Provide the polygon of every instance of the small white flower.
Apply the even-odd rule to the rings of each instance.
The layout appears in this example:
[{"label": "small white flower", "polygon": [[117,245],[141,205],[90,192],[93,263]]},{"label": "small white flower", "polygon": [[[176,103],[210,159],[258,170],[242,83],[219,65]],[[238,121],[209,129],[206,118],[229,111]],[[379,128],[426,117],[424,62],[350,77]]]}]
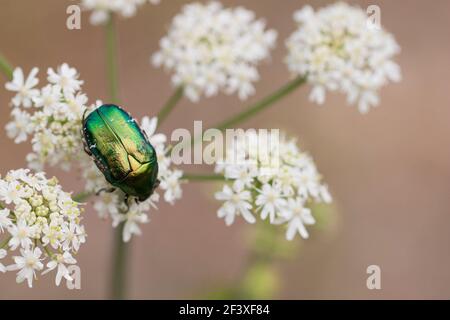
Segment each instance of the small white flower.
[{"label": "small white flower", "polygon": [[254,84],[259,78],[257,67],[258,63],[270,56],[270,51],[275,45],[277,34],[274,30],[266,30],[264,20],[255,20],[255,13],[241,7],[233,8],[223,8],[219,2],[211,2],[207,4],[195,3],[184,5],[182,12],[174,17],[167,36],[160,40],[160,50],[153,55],[151,60],[154,65],[173,72],[172,83],[177,87],[182,86],[186,97],[192,101],[198,101],[202,96],[209,97],[221,92],[228,94],[237,94],[241,100],[255,93]]},{"label": "small white flower", "polygon": [[261,210],[261,217],[264,221],[268,216],[270,222],[273,223],[276,217],[282,210],[285,205],[286,207],[286,201],[283,197],[282,199],[281,190],[278,185],[274,186],[266,183],[262,187],[259,194],[256,199],[255,203]]},{"label": "small white flower", "polygon": [[31,131],[31,119],[30,114],[18,108],[14,108],[11,113],[12,121],[8,123],[5,127],[7,134],[9,138],[14,139],[14,142],[18,144],[27,140],[28,135]]},{"label": "small white flower", "polygon": [[62,243],[62,248],[67,251],[71,250],[78,251],[81,244],[85,243],[86,239],[86,234],[83,226],[76,223],[72,222],[64,225],[62,229],[62,232],[64,240]]},{"label": "small white flower", "polygon": [[360,8],[351,6],[345,3],[337,3],[315,11],[310,6],[306,6],[294,14],[294,19],[297,24],[297,30],[290,36],[286,42],[288,53],[286,60],[289,69],[293,74],[306,77],[312,88],[310,95],[310,100],[321,105],[325,102],[326,91],[338,91],[347,95],[347,99],[350,104],[357,104],[360,112],[364,114],[379,103],[378,92],[381,87],[391,82],[397,82],[401,80],[400,67],[391,59],[399,53],[400,49],[393,36],[382,28],[368,28],[367,23],[368,19],[366,13]]},{"label": "small white flower", "polygon": [[303,239],[308,239],[309,235],[304,225],[313,225],[315,222],[310,209],[305,207],[304,202],[301,198],[292,199],[292,198],[288,200],[288,205],[285,213],[286,213],[287,228],[286,237],[289,240],[293,240],[297,232]]},{"label": "small white flower", "polygon": [[55,281],[56,286],[59,286],[61,282],[62,278],[64,278],[69,281],[73,280],[66,265],[67,264],[76,264],[76,261],[71,254],[67,251],[62,254],[57,254],[54,256],[54,260],[51,261],[47,263],[47,269],[43,272],[41,273],[44,275],[57,268],[57,272],[56,276]]},{"label": "small white flower", "polygon": [[234,184],[238,184],[244,187],[250,187],[254,179],[258,174],[257,166],[250,164],[239,164],[232,166],[226,166],[224,175],[226,179],[234,179]]},{"label": "small white flower", "polygon": [[182,190],[180,184],[180,180],[183,175],[183,172],[179,170],[175,170],[168,175],[163,178],[160,184],[161,189],[165,190],[164,195],[164,200],[170,204],[174,204],[174,201],[181,198],[182,194]]},{"label": "small white flower", "polygon": [[57,85],[48,85],[41,89],[40,94],[35,97],[34,96],[33,102],[34,101],[36,107],[40,108],[41,106],[45,110],[48,108],[52,108],[60,103],[62,96],[61,92],[61,88]]},{"label": "small white flower", "polygon": [[60,246],[60,240],[62,236],[61,231],[60,233],[60,228],[57,223],[55,224],[45,225],[42,231],[43,235],[42,240],[43,245],[45,246],[49,245],[54,249],[58,249]]},{"label": "small white flower", "polygon": [[[7,253],[7,251],[3,249],[0,249],[0,259],[2,259],[6,257]],[[4,273],[6,272],[6,268],[1,262],[0,264],[0,272]]]},{"label": "small white flower", "polygon": [[59,86],[63,91],[65,95],[70,94],[76,91],[80,90],[83,81],[78,80],[78,74],[76,69],[70,67],[67,63],[63,63],[62,65],[57,68],[57,71],[55,71],[51,68],[48,69],[48,76],[47,80],[51,83]]},{"label": "small white flower", "polygon": [[118,204],[121,200],[119,199],[119,195],[116,193],[106,192],[102,192],[97,199],[94,204],[94,208],[97,212],[100,218],[105,218],[109,215],[114,215],[119,213]]},{"label": "small white flower", "polygon": [[13,75],[13,81],[5,83],[5,88],[10,91],[14,91],[17,92],[16,96],[12,100],[12,105],[15,107],[23,106],[23,107],[27,108],[31,107],[32,103],[32,99],[39,94],[39,90],[33,88],[38,84],[39,81],[36,76],[39,70],[38,68],[33,68],[25,81],[24,75],[22,69],[19,67],[14,70]]},{"label": "small white flower", "polygon": [[27,197],[27,190],[24,188],[22,186],[18,181],[11,181],[11,182],[1,185],[0,186],[0,200],[6,202],[4,203],[9,204],[13,203],[16,204],[20,202],[26,195]]},{"label": "small white flower", "polygon": [[32,289],[32,282],[36,276],[35,271],[39,271],[43,269],[43,265],[41,262],[42,259],[40,258],[42,251],[37,247],[33,249],[26,248],[20,250],[22,256],[15,256],[13,257],[15,264],[7,266],[6,270],[10,271],[19,270],[17,274],[16,280],[19,284],[25,280],[27,280],[28,286]]},{"label": "small white flower", "polygon": [[12,222],[10,218],[9,217],[10,213],[9,209],[4,208],[6,209],[0,209],[0,232],[3,233],[5,228],[7,228],[11,226],[12,224]]},{"label": "small white flower", "polygon": [[126,220],[123,232],[123,240],[124,242],[128,242],[131,238],[132,235],[141,235],[141,231],[138,224],[146,223],[149,222],[148,216],[144,213],[137,211],[130,211],[130,212],[126,214]]},{"label": "small white flower", "polygon": [[117,227],[121,223],[125,223],[122,236],[124,242],[129,242],[133,234],[134,235],[141,235],[141,230],[138,224],[148,223],[149,221],[148,215],[144,212],[148,210],[148,204],[145,202],[143,202],[138,204],[134,203],[130,206],[129,210],[125,213],[119,213],[112,215],[113,221],[113,227]]},{"label": "small white flower", "polygon": [[165,135],[160,133],[156,134],[157,125],[158,121],[157,117],[154,117],[150,118],[146,116],[144,116],[141,122],[141,126],[142,130],[146,133],[150,143],[156,148],[161,145],[165,144],[167,139]]},{"label": "small white flower", "polygon": [[15,250],[20,246],[23,248],[27,248],[33,244],[31,238],[33,238],[35,233],[35,227],[27,225],[26,220],[20,219],[16,224],[12,225],[8,228],[11,238],[8,243],[11,250]]},{"label": "small white flower", "polygon": [[65,102],[62,106],[63,110],[61,111],[67,113],[67,119],[70,121],[75,121],[79,120],[80,116],[83,112],[88,101],[88,99],[86,95],[80,92],[76,93],[78,94],[70,93],[66,94],[64,98],[65,98]]},{"label": "small white flower", "polygon": [[229,185],[224,185],[223,190],[215,194],[215,198],[221,201],[225,201],[222,207],[218,211],[218,218],[224,218],[226,225],[230,226],[234,222],[236,215],[241,215],[249,223],[255,223],[256,219],[249,210],[253,208],[250,202],[252,201],[250,191],[244,189],[240,186],[234,186],[231,189]]}]

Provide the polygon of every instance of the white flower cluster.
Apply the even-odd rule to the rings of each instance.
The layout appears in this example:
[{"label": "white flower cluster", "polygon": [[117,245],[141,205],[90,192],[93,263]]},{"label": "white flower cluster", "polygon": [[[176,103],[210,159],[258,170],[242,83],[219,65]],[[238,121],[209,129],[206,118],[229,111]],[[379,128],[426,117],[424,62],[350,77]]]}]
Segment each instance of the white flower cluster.
[{"label": "white flower cluster", "polygon": [[[89,193],[94,193],[102,189],[108,189],[112,187],[106,180],[103,175],[95,165],[93,160],[84,153],[81,131],[83,114],[86,109],[87,96],[79,91],[84,81],[78,80],[77,70],[63,63],[56,71],[48,68],[48,78],[49,84],[40,90],[35,88],[39,81],[36,77],[38,70],[34,68],[26,80],[20,67],[15,70],[12,81],[6,84],[6,88],[11,91],[17,92],[11,103],[13,108],[11,115],[13,120],[6,125],[7,135],[18,143],[25,142],[30,134],[33,152],[27,156],[28,166],[37,171],[42,170],[45,165],[58,166],[66,170],[70,168],[73,163],[77,163],[81,169],[86,184],[85,191]],[[124,195],[119,189],[113,193],[102,192],[96,200],[94,207],[101,217],[111,216],[115,227],[124,220],[125,224],[123,236],[124,241],[129,241],[132,234],[141,234],[137,223],[149,222],[146,212],[159,201],[158,189],[147,201],[138,204],[130,200],[130,209],[124,214]],[[184,172],[171,168],[171,160],[165,147],[166,137],[162,134],[155,134],[158,119],[143,117],[141,128],[145,131],[156,151],[158,157],[160,188],[164,191],[164,200],[171,204],[182,196],[180,181]],[[101,105],[102,101],[97,101],[95,105],[88,107],[92,109]]]},{"label": "white flower cluster", "polygon": [[56,178],[46,179],[45,174],[41,173],[32,174],[28,169],[11,170],[2,180],[0,177],[0,259],[5,258],[7,254],[18,250],[20,254],[12,257],[14,264],[6,266],[0,263],[0,272],[13,271],[17,270],[17,282],[27,281],[29,287],[31,287],[37,271],[43,271],[44,267],[43,261],[47,259],[46,269],[41,273],[44,274],[56,269],[56,285],[60,285],[62,278],[72,281],[67,265],[73,265],[77,263],[72,255],[78,252],[80,245],[86,241],[86,236],[84,228],[80,223],[81,219],[81,210],[76,202],[71,199],[71,195],[63,191]]},{"label": "white flower cluster", "polygon": [[13,80],[5,85],[6,89],[16,92],[16,96],[12,99],[11,104],[13,108],[11,113],[12,121],[6,125],[7,135],[17,143],[26,142],[30,134],[33,152],[26,156],[30,167],[36,170],[42,170],[44,164],[52,166],[58,165],[62,168],[68,170],[73,159],[80,159],[80,151],[83,147],[80,139],[81,121],[82,114],[88,99],[86,95],[80,91],[83,81],[79,80],[77,70],[63,63],[56,71],[49,67],[47,73],[47,79],[49,83],[40,90],[35,88],[39,81],[36,77],[39,69],[33,68],[26,80],[21,68],[15,68],[13,75]]},{"label": "white flower cluster", "polygon": [[[141,128],[147,135],[156,152],[159,168],[158,177],[160,184],[151,197],[145,201],[137,203],[129,199],[129,205],[128,212],[124,200],[125,195],[118,188],[113,192],[101,192],[95,202],[94,207],[101,218],[111,217],[113,225],[113,227],[117,227],[121,222],[125,223],[123,234],[123,241],[128,242],[131,238],[133,234],[137,235],[141,234],[139,224],[150,222],[147,213],[152,208],[156,209],[156,205],[160,200],[159,189],[163,190],[163,200],[171,204],[182,197],[181,180],[183,171],[171,168],[171,159],[165,146],[166,138],[165,134],[155,134],[157,123],[157,117],[152,118],[144,117],[141,122]],[[87,182],[86,187],[87,192],[95,192],[102,189],[111,189],[112,186],[105,180],[102,174],[92,162],[88,162],[82,173]]]},{"label": "white flower cluster", "polygon": [[312,84],[313,88],[310,95],[310,99],[315,102],[321,104],[325,101],[325,94],[326,90],[346,93],[349,104],[357,103],[360,113],[367,113],[371,107],[379,104],[378,90],[390,81],[397,82],[401,80],[400,68],[392,59],[400,50],[393,36],[380,27],[369,24],[368,18],[362,9],[343,3],[337,3],[321,9],[315,12],[309,5],[294,13],[294,19],[298,25],[297,29],[288,39],[286,43],[288,51],[286,60],[289,70],[294,74],[306,77],[308,82]]},{"label": "white flower cluster", "polygon": [[85,10],[91,10],[93,11],[90,17],[91,24],[96,25],[104,24],[108,20],[111,13],[115,13],[125,18],[131,17],[135,15],[138,7],[148,2],[152,4],[159,4],[160,0],[82,0],[82,5]]},{"label": "white flower cluster", "polygon": [[274,30],[265,30],[265,22],[261,20],[255,20],[255,13],[241,7],[224,9],[218,1],[207,4],[194,3],[185,5],[181,13],[174,17],[168,35],[160,39],[160,50],[152,56],[152,61],[155,66],[162,66],[173,73],[172,82],[176,87],[183,86],[185,95],[192,101],[197,101],[202,95],[212,96],[222,91],[228,94],[238,93],[240,99],[245,99],[254,93],[253,83],[260,78],[256,66],[260,61],[269,57],[270,50],[275,45],[277,34]]},{"label": "white flower cluster", "polygon": [[237,216],[241,215],[248,223],[256,223],[255,214],[259,213],[262,220],[268,219],[271,224],[287,224],[286,238],[291,241],[297,232],[305,239],[309,237],[305,226],[316,223],[308,206],[311,201],[330,203],[331,197],[326,186],[322,183],[321,178],[311,157],[306,153],[300,151],[294,140],[287,140],[284,136],[274,142],[255,132],[247,131],[245,135],[238,137],[227,149],[225,160],[217,164],[216,172],[223,174],[226,180],[231,182],[224,185],[222,191],[216,193],[216,199],[224,202],[222,206],[218,211],[218,216],[225,219],[226,225],[231,225]]}]

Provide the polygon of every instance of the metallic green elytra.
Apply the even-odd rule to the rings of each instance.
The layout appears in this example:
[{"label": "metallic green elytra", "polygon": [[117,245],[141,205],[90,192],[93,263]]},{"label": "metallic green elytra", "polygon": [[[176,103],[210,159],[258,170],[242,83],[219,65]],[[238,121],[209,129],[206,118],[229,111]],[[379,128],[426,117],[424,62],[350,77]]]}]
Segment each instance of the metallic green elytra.
[{"label": "metallic green elytra", "polygon": [[159,185],[158,174],[158,167],[157,158],[155,150],[148,140],[147,136],[140,128],[134,119],[125,111],[117,105],[105,104],[92,111],[87,117],[83,117],[82,128],[85,146],[85,151],[92,156],[97,166],[104,175],[107,181],[115,187],[119,188],[128,196],[135,196],[139,201],[143,201],[150,197],[154,190]]}]

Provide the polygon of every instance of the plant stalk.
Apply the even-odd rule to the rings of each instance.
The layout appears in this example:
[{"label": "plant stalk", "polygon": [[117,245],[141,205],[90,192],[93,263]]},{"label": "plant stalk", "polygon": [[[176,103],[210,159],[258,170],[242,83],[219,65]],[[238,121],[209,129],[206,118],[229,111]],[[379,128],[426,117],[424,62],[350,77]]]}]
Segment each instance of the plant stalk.
[{"label": "plant stalk", "polygon": [[106,73],[108,84],[109,93],[109,97],[112,103],[118,103],[118,77],[117,62],[117,58],[116,47],[117,49],[116,32],[114,22],[114,15],[110,13],[110,17],[105,27],[106,47]]},{"label": "plant stalk", "polygon": [[160,111],[157,116],[158,121],[158,125],[159,127],[162,123],[172,111],[181,99],[183,96],[183,92],[184,90],[182,86],[179,86],[170,97],[166,103]]},{"label": "plant stalk", "polygon": [[126,294],[127,272],[127,265],[128,251],[129,247],[128,244],[123,241],[122,236],[125,223],[121,223],[115,230],[114,237],[113,268],[111,287],[111,298],[117,300],[122,300],[126,298]]},{"label": "plant stalk", "polygon": [[272,105],[276,102],[280,100],[287,95],[292,92],[301,85],[305,83],[306,79],[305,77],[297,77],[274,92],[246,109],[246,110],[235,115],[230,118],[223,121],[213,127],[220,130],[224,130],[244,121]]},{"label": "plant stalk", "polygon": [[182,178],[191,181],[222,181],[226,178],[222,175],[216,174],[196,174],[184,173]]},{"label": "plant stalk", "polygon": [[[125,223],[121,223],[118,227],[114,229],[114,240],[112,256],[112,266],[110,282],[110,298],[115,299],[125,299],[126,295],[127,254],[128,248],[127,244],[123,242],[122,237],[123,230]],[[112,103],[119,103],[118,92],[118,79],[117,56],[117,45],[116,32],[114,22],[114,15],[110,13],[110,17],[105,27],[106,47],[106,71],[109,93],[109,98]]]},{"label": "plant stalk", "polygon": [[[286,84],[271,94],[265,97],[252,105],[248,107],[243,111],[211,127],[223,131],[244,121],[262,111],[266,109],[291,93],[296,89],[306,82],[306,77],[300,77],[300,76]],[[203,138],[199,135],[192,137],[190,142],[192,147],[199,141]]]}]

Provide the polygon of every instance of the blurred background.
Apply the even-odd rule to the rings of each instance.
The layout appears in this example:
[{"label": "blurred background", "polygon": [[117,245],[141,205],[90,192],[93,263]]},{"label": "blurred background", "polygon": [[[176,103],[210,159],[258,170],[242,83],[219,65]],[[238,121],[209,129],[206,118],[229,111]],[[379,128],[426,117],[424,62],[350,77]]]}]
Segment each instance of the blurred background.
[{"label": "blurred background", "polygon": [[[300,145],[312,154],[332,193],[335,206],[320,217],[325,221],[312,230],[312,239],[291,244],[289,258],[275,256],[269,266],[276,276],[260,274],[249,283],[271,285],[269,297],[292,299],[333,299],[450,298],[450,137],[450,62],[450,2],[445,0],[425,1],[349,1],[364,8],[373,3],[381,7],[381,24],[395,36],[402,49],[397,61],[402,68],[403,80],[400,84],[391,84],[380,90],[381,105],[362,116],[355,107],[348,107],[342,95],[328,95],[324,107],[308,102],[309,87],[303,87],[247,123],[243,127],[280,128],[299,139]],[[173,206],[162,204],[158,212],[150,214],[151,222],[143,227],[143,235],[132,239],[128,276],[128,297],[140,299],[221,297],[214,293],[240,283],[249,261],[251,242],[258,238],[257,230],[241,221],[228,228],[215,214],[220,204],[213,199],[214,183],[197,182],[183,185],[184,197]],[[83,89],[91,102],[100,99],[107,101],[105,74],[103,28],[91,26],[88,21],[89,13],[82,13],[82,29],[70,31],[66,27],[66,8],[77,1],[46,0],[2,0],[0,12],[0,50],[14,66],[21,66],[27,71],[38,65],[42,81],[46,69],[66,62],[77,68],[85,82]],[[169,75],[149,64],[149,56],[157,50],[159,40],[165,33],[172,18],[186,1],[163,0],[159,6],[144,5],[133,19],[117,19],[119,43],[120,97],[123,105],[137,118],[155,115],[172,92]],[[194,104],[184,99],[160,129],[166,134],[181,126],[192,130],[194,120],[203,120],[206,127],[240,110],[285,83],[290,76],[283,61],[286,52],[283,40],[295,29],[292,13],[310,1],[282,0],[222,0],[225,6],[241,5],[256,12],[257,17],[265,17],[268,26],[280,32],[271,60],[260,65],[261,80],[256,84],[257,94],[243,104],[237,97],[220,95]],[[53,275],[40,276],[33,289],[15,283],[15,273],[0,274],[0,299],[26,298],[97,299],[107,298],[112,246],[112,230],[110,221],[101,221],[88,204],[85,215],[88,240],[76,257],[82,271],[81,290],[69,290],[63,285],[55,288]],[[30,150],[30,144],[14,145],[3,129],[9,118],[11,93],[3,89],[5,78],[0,77],[0,173],[26,166],[25,156]],[[49,174],[57,175],[66,190],[80,191],[82,184],[79,172],[64,173],[49,169]],[[381,266],[381,290],[368,290],[366,286],[366,268],[373,264]],[[333,2],[315,0],[312,5],[317,8]],[[212,168],[191,168],[185,170],[210,172]]]}]

